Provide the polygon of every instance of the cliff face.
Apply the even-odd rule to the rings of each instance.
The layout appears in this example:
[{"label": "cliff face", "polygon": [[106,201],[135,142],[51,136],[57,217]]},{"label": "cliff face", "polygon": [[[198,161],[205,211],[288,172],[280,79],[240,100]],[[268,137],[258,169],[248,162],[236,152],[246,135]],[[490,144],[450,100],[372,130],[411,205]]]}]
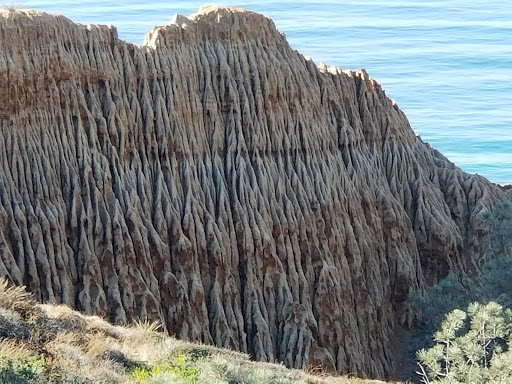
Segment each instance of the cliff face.
[{"label": "cliff face", "polygon": [[170,25],[154,28],[140,48],[119,40],[112,27],[76,25],[65,18],[34,11],[2,12],[0,20],[0,274],[26,286],[43,302],[65,303],[84,312],[103,315],[118,323],[138,318],[161,319],[171,335],[246,351],[259,360],[280,360],[293,367],[321,364],[342,373],[384,376],[392,372],[396,358],[390,348],[394,327],[411,322],[406,300],[409,290],[435,281],[452,269],[461,275],[474,270],[490,255],[489,215],[495,203],[512,197],[480,176],[467,175],[414,134],[402,112],[364,71],[353,72],[317,66],[292,49],[270,20],[258,14],[226,8],[205,7],[189,19],[178,15]]}]

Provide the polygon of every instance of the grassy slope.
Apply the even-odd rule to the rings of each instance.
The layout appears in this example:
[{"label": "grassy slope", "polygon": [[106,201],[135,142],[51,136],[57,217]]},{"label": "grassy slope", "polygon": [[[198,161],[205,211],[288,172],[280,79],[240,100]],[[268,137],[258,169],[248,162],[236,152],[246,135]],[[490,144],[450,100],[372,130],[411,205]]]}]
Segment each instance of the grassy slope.
[{"label": "grassy slope", "polygon": [[248,384],[283,383],[339,384],[346,383],[372,383],[360,379],[311,374],[298,370],[289,370],[282,365],[249,361],[249,355],[204,345],[182,342],[158,332],[158,324],[140,322],[128,327],[114,326],[96,316],[85,316],[65,306],[37,304],[23,287],[10,287],[3,278],[0,282],[0,383],[211,383]]}]

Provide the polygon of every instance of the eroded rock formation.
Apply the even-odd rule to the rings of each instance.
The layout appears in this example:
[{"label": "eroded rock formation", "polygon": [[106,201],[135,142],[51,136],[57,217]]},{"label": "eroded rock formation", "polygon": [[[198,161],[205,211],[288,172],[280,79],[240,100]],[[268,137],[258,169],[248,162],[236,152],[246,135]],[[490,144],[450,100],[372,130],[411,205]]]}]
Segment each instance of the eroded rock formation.
[{"label": "eroded rock formation", "polygon": [[0,274],[26,286],[43,302],[65,303],[84,312],[100,314],[120,323],[138,318],[161,319],[172,335],[245,351],[262,360],[280,360],[293,367],[322,364],[326,369],[383,377],[392,372],[395,360],[390,345],[395,326],[411,321],[406,300],[409,290],[435,281],[452,269],[461,274],[474,270],[490,255],[488,215],[496,201],[507,199],[506,192],[483,178],[464,173],[413,133],[404,114],[363,70],[354,72],[316,65],[292,49],[268,18],[249,12],[227,8],[205,7],[189,18],[177,16],[170,25],[154,28],[140,47],[119,40],[114,27],[75,24],[65,18],[34,11],[2,12],[0,19]]}]

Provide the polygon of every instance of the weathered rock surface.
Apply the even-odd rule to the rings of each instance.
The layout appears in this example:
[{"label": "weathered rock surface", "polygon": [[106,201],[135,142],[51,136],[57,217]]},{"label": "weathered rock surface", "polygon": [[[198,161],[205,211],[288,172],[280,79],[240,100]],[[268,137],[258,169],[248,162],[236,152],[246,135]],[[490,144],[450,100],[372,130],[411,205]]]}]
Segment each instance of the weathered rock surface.
[{"label": "weathered rock surface", "polygon": [[261,360],[280,360],[293,367],[322,364],[339,372],[384,377],[392,372],[396,358],[390,348],[395,326],[411,321],[406,299],[410,289],[435,281],[452,269],[462,276],[490,257],[489,213],[497,200],[512,199],[512,195],[482,178],[464,173],[413,133],[404,114],[364,71],[351,72],[317,65],[292,49],[267,17],[229,8],[204,7],[189,19],[178,15],[170,25],[155,28],[140,47],[119,40],[113,27],[74,24],[66,18],[33,11],[6,12],[0,14],[0,274],[28,287],[43,302],[65,303],[82,311],[102,315],[121,323],[140,317],[162,320],[172,335],[242,350]]}]

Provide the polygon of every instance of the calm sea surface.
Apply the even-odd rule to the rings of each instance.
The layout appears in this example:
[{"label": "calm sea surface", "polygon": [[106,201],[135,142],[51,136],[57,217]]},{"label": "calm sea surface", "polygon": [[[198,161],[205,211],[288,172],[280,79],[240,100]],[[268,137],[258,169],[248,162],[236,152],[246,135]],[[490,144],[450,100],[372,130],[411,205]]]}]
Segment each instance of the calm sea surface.
[{"label": "calm sea surface", "polygon": [[[388,96],[395,100],[408,117],[412,127],[424,139],[467,172],[478,173],[497,183],[512,183],[512,0],[493,1],[439,0],[380,1],[375,0],[339,1],[306,1],[302,0],[268,1],[237,1],[223,0],[222,4],[245,8],[262,13],[272,18],[280,31],[285,33],[292,47],[320,62],[346,69],[365,68],[372,77],[382,84]],[[116,25],[120,37],[135,43],[141,43],[144,35],[154,26],[168,23],[175,12],[186,15],[193,13],[204,3],[195,1],[73,1],[67,0],[45,1],[21,1],[15,5],[24,8],[34,8],[63,14],[75,22]]]}]

